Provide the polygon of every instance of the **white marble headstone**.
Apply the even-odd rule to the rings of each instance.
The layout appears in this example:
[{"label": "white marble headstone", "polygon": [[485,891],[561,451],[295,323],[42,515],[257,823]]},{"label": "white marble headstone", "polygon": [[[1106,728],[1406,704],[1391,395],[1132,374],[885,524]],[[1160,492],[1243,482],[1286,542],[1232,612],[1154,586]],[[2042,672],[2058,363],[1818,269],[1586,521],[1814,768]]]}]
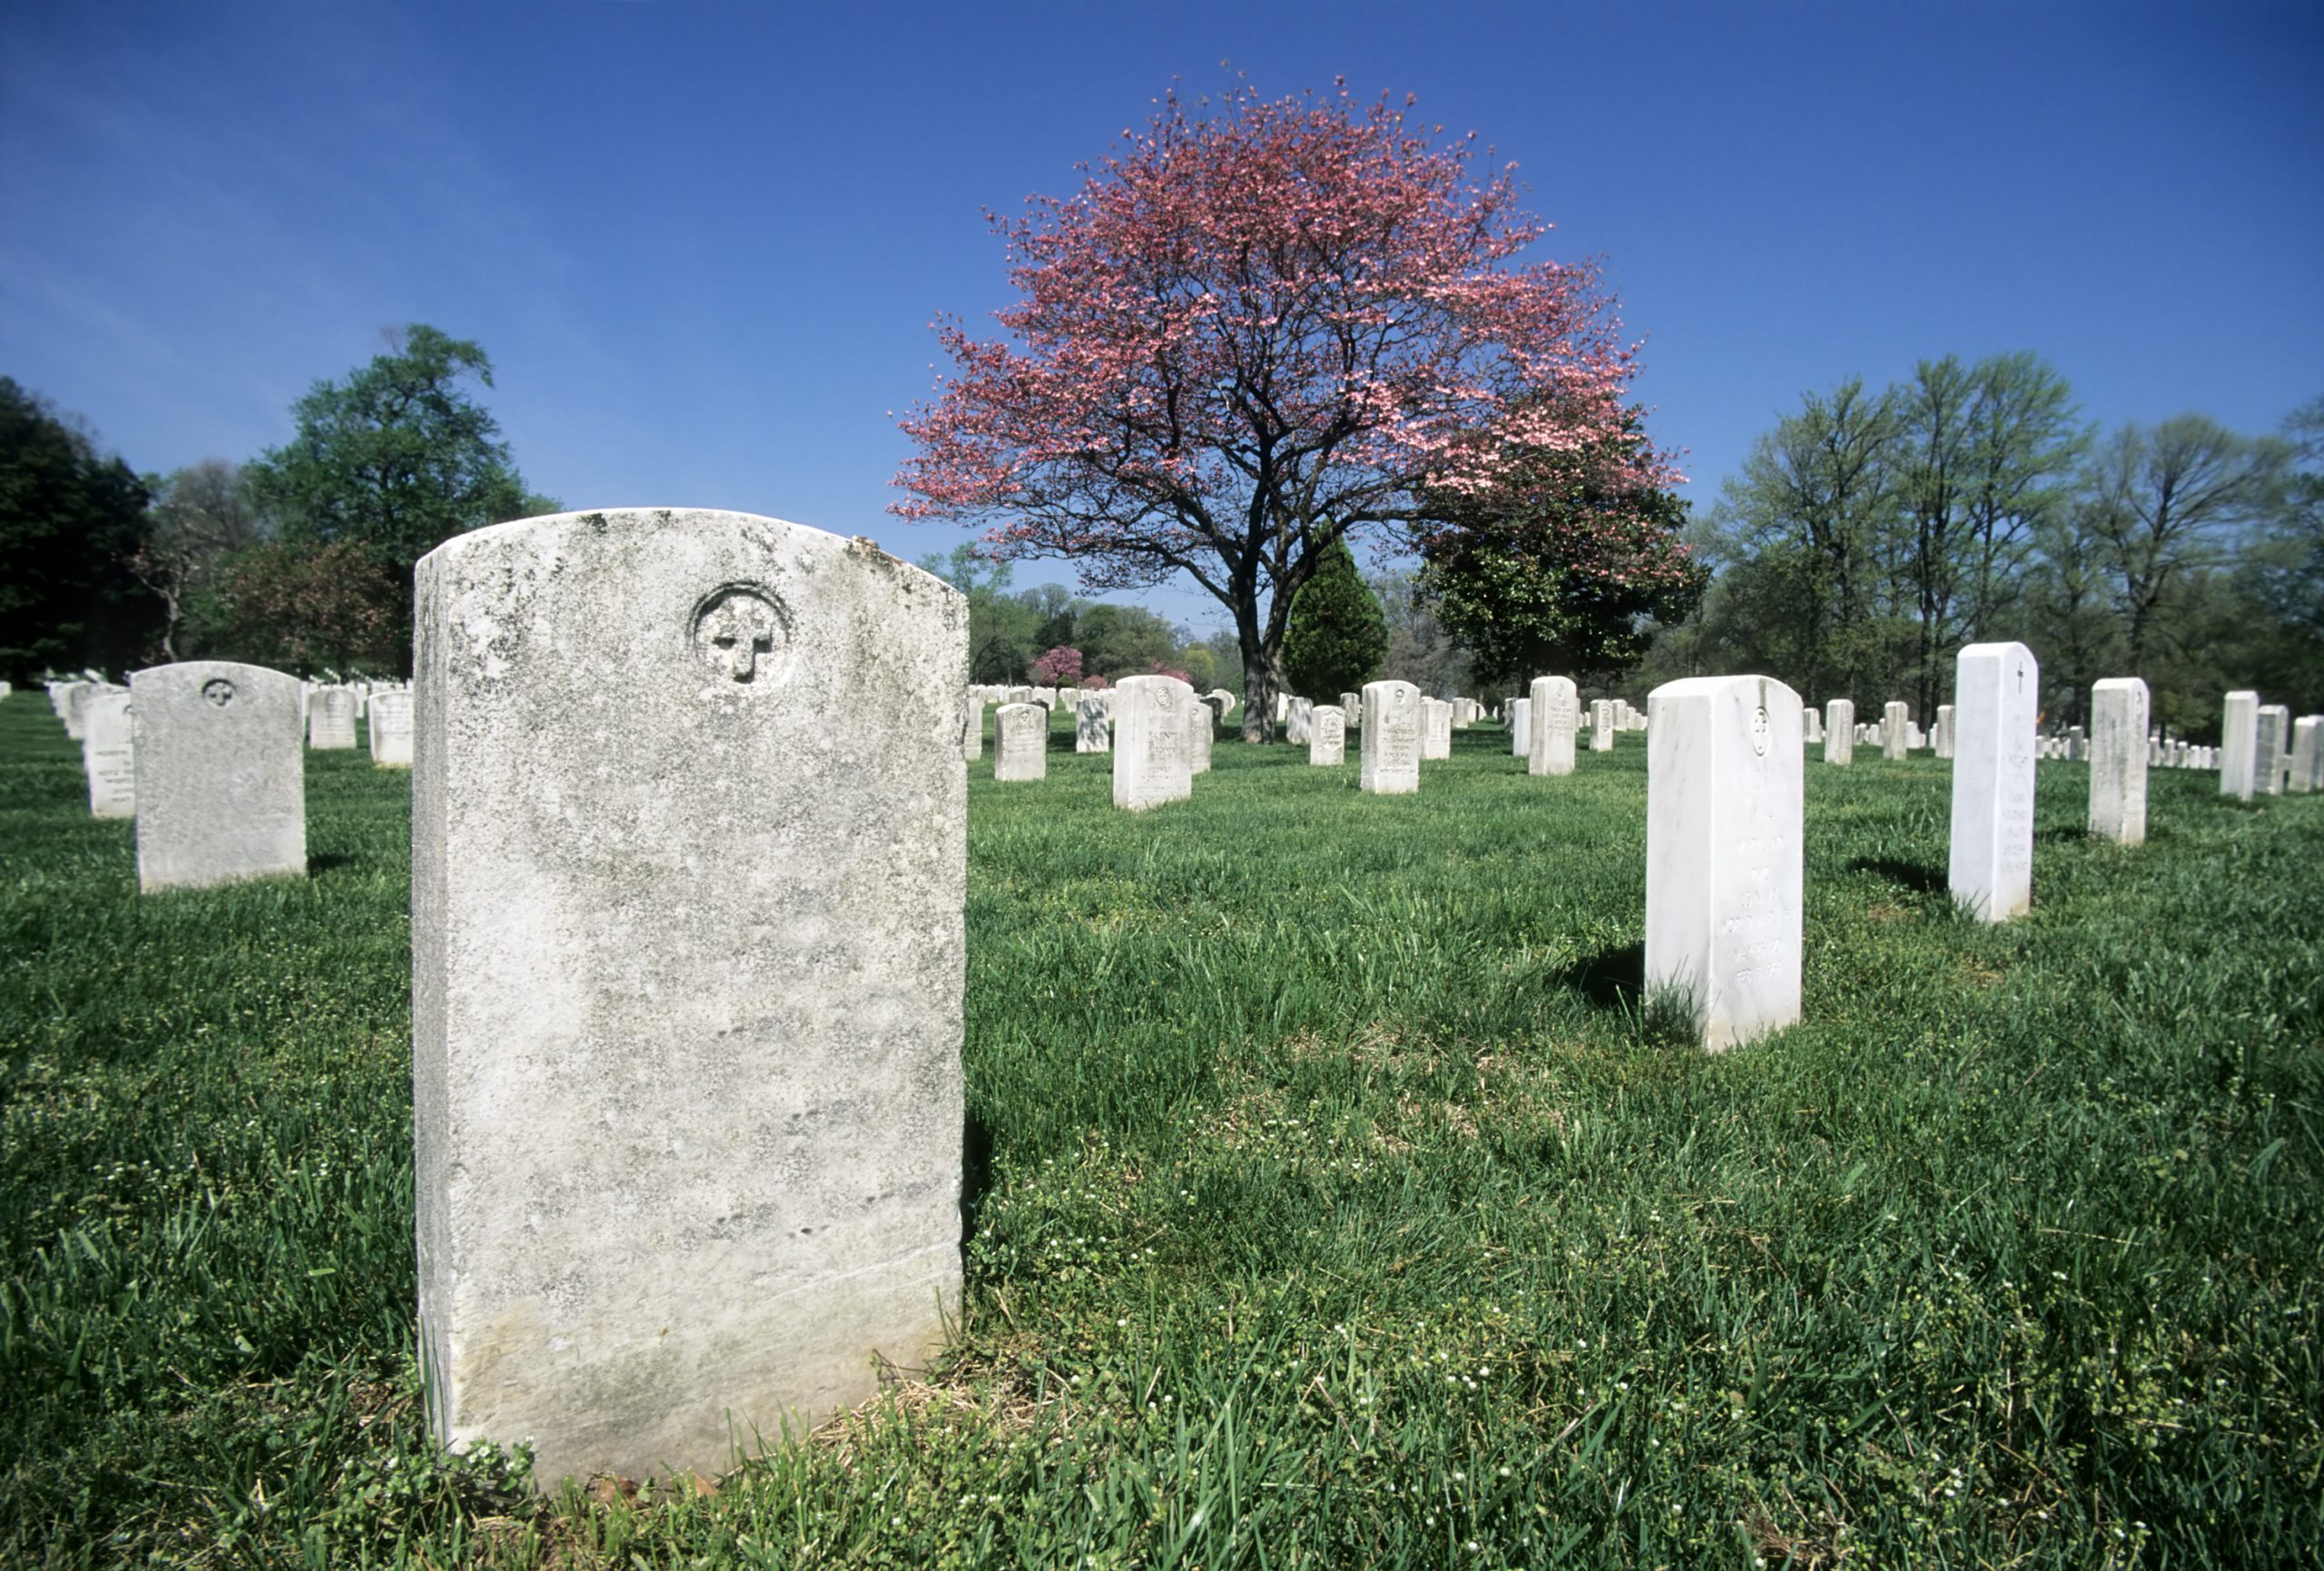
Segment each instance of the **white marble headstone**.
[{"label": "white marble headstone", "polygon": [[373,765],[378,767],[409,768],[413,758],[413,697],[409,690],[383,689],[369,694],[366,707],[369,747]]},{"label": "white marble headstone", "polygon": [[1530,756],[1532,734],[1530,724],[1531,703],[1530,697],[1510,700],[1508,706],[1508,727],[1512,756],[1522,757]]},{"label": "white marble headstone", "polygon": [[241,663],[201,661],[162,666],[133,673],[131,681],[140,889],[206,886],[271,875],[302,875],[306,870],[304,773],[297,679],[284,673]]},{"label": "white marble headstone", "polygon": [[1418,792],[1422,732],[1422,697],[1415,685],[1397,679],[1367,683],[1364,689],[1360,751],[1360,790],[1373,794],[1406,794]]},{"label": "white marble headstone", "polygon": [[1344,760],[1345,715],[1337,706],[1322,706],[1313,712],[1308,763],[1312,766],[1339,766]]},{"label": "white marble headstone", "polygon": [[1087,694],[1078,700],[1076,710],[1076,754],[1107,753],[1110,751],[1110,735],[1108,703],[1099,694]]},{"label": "white marble headstone", "polygon": [[1690,999],[1702,1044],[1718,1051],[1787,1025],[1799,1019],[1803,915],[1803,706],[1797,693],[1771,677],[1693,677],[1663,685],[1649,696],[1648,720],[1649,772],[1645,981],[1649,995],[1674,993]]},{"label": "white marble headstone", "polygon": [[993,778],[1004,782],[1039,780],[1045,778],[1049,707],[1036,701],[1003,705],[997,712]]},{"label": "white marble headstone", "polygon": [[130,693],[124,690],[97,693],[84,699],[82,751],[92,815],[100,818],[132,818],[135,816],[135,763]]},{"label": "white marble headstone", "polygon": [[1991,923],[2005,922],[2030,910],[2034,814],[2034,747],[2040,707],[2039,664],[2023,643],[2008,642],[1968,645],[1957,656],[1955,704],[1955,755],[1954,761],[1948,884],[1955,899],[1979,919]]},{"label": "white marble headstone", "polygon": [[1552,676],[1534,678],[1531,684],[1528,703],[1529,744],[1526,759],[1529,776],[1561,776],[1573,774],[1580,711],[1577,686],[1570,677]]},{"label": "white marble headstone", "polygon": [[1177,678],[1160,675],[1142,675],[1125,678],[1114,690],[1113,797],[1116,807],[1141,811],[1192,796],[1192,783],[1186,708],[1196,702],[1190,686]]},{"label": "white marble headstone", "polygon": [[2088,829],[2092,835],[2125,845],[2142,845],[2145,836],[2150,697],[2146,683],[2136,677],[2102,679],[2093,686],[2090,786]]},{"label": "white marble headstone", "polygon": [[2221,740],[2219,749],[2221,794],[2249,802],[2258,786],[2256,771],[2260,705],[2258,694],[2249,689],[2228,692],[2224,697]]}]

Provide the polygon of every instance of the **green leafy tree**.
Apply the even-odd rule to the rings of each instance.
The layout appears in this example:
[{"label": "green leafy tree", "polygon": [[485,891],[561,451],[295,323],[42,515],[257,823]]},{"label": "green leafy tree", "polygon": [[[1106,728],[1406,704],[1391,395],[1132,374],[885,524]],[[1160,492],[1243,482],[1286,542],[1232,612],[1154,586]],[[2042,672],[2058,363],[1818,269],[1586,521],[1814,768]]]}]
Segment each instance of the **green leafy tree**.
[{"label": "green leafy tree", "polygon": [[492,387],[491,363],[480,346],[417,323],[391,339],[389,350],[339,381],[321,380],[293,407],[298,430],[291,441],[263,455],[245,471],[253,497],[278,519],[285,543],[346,546],[361,550],[380,564],[394,589],[390,610],[398,638],[408,647],[411,616],[411,571],[419,558],[454,535],[510,519],[556,509],[556,501],[528,493],[499,437],[498,424],[463,385],[468,380]]},{"label": "green leafy tree", "polygon": [[197,634],[218,618],[215,593],[218,567],[232,553],[257,544],[266,536],[265,522],[253,502],[240,468],[226,460],[212,458],[176,471],[155,484],[146,536],[132,562],[133,570],[159,601],[162,618],[159,650],[163,660],[175,661],[189,656],[181,644],[181,631],[191,627]]},{"label": "green leafy tree", "polygon": [[1685,538],[1686,508],[1674,495],[1638,478],[1646,440],[1635,419],[1623,435],[1593,448],[1528,457],[1507,483],[1484,493],[1439,495],[1431,509],[1442,524],[1420,534],[1423,567],[1420,585],[1447,632],[1468,650],[1478,675],[1521,687],[1534,676],[1554,673],[1600,679],[1637,666],[1657,625],[1679,623],[1695,612],[1709,578]]},{"label": "green leafy tree", "polygon": [[0,669],[12,680],[25,681],[43,669],[120,668],[140,661],[160,621],[160,605],[138,580],[133,565],[145,535],[149,488],[121,459],[101,455],[90,435],[62,420],[46,402],[7,378],[0,377]]},{"label": "green leafy tree", "polygon": [[1343,538],[1335,538],[1320,549],[1315,572],[1297,591],[1292,605],[1284,644],[1284,666],[1291,691],[1322,703],[1335,703],[1340,693],[1357,689],[1378,674],[1387,652],[1388,630],[1381,603],[1361,577],[1352,553]]},{"label": "green leafy tree", "polygon": [[1084,656],[1085,670],[1103,674],[1117,683],[1123,677],[1177,667],[1177,657],[1182,641],[1175,626],[1161,616],[1139,607],[1100,603],[1083,609],[1076,619],[1077,642]]},{"label": "green leafy tree", "polygon": [[204,618],[203,642],[233,657],[295,672],[388,673],[403,669],[410,648],[408,630],[396,623],[398,583],[379,554],[357,541],[268,541],[230,554],[218,564]]}]

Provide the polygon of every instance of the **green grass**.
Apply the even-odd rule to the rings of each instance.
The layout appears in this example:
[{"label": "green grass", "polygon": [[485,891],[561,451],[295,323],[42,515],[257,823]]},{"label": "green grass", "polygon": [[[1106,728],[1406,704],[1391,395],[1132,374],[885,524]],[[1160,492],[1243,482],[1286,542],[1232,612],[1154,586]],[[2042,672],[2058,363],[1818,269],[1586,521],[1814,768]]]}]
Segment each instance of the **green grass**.
[{"label": "green grass", "polygon": [[0,1049],[5,1059],[0,1309],[0,1563],[23,1564],[1497,1566],[2314,1565],[2324,1496],[2324,798],[2223,804],[2209,775],[2156,772],[2147,847],[2129,853],[2082,836],[2083,766],[2043,765],[2034,914],[1999,930],[1964,923],[1943,896],[1947,778],[1934,760],[1808,767],[1806,1021],[1777,1039],[1715,1059],[1674,1043],[1638,1005],[1645,777],[1641,736],[1561,781],[1528,780],[1496,732],[1463,732],[1416,797],[1372,799],[1296,749],[1221,744],[1194,801],[1136,817],[1110,808],[1108,759],[1053,751],[1047,782],[1000,787],[971,765],[967,1074],[973,1128],[968,1298],[954,1352],[842,1426],[730,1475],[714,1493],[530,1500],[495,1456],[437,1458],[416,1406],[409,1161],[407,781],[353,755],[310,756],[310,879],[140,900],[129,825],[88,820],[75,756],[38,694],[0,701]]}]

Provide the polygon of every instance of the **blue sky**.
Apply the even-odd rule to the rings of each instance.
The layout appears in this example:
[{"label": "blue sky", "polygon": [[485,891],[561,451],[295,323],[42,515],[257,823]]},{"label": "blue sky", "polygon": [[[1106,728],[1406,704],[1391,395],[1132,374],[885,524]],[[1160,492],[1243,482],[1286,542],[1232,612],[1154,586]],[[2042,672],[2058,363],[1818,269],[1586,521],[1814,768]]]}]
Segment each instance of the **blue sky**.
[{"label": "blue sky", "polygon": [[[936,311],[980,321],[1007,298],[1002,251],[980,214],[1070,186],[1175,79],[1189,97],[1244,76],[1269,96],[1330,85],[1419,94],[1421,114],[1517,160],[1553,257],[1600,256],[1648,365],[1640,385],[1659,440],[1681,450],[1700,505],[1780,412],[1851,373],[1892,380],[1921,358],[2030,348],[2055,363],[2101,424],[2198,411],[2259,431],[2324,390],[2324,18],[2316,5],[10,5],[0,65],[0,371],[54,400],[142,470],[252,454],[288,437],[292,400],[379,351],[383,327],[419,321],[483,341],[498,371],[491,406],[528,481],[573,506],[706,504],[769,513],[922,555],[966,536],[885,516],[904,442],[890,418],[930,391]],[[1139,598],[1198,627],[1222,618],[1191,588]],[[1063,565],[1031,563],[1018,582],[1070,581]]]}]

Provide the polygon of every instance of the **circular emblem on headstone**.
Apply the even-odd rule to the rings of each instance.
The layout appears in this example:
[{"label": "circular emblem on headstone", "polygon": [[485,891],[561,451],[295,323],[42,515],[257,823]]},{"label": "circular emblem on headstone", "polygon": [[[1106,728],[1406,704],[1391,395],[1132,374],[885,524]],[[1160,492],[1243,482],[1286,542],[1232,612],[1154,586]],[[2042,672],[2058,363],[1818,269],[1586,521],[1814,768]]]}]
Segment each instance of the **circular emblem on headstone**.
[{"label": "circular emblem on headstone", "polygon": [[231,681],[222,678],[213,678],[204,684],[202,689],[202,696],[212,705],[222,708],[232,702],[236,695],[235,687]]},{"label": "circular emblem on headstone", "polygon": [[777,598],[761,586],[731,582],[715,588],[698,602],[692,618],[691,636],[697,657],[707,668],[735,683],[749,684],[758,679],[763,661],[788,639],[787,618]]},{"label": "circular emblem on headstone", "polygon": [[1755,707],[1750,723],[1751,742],[1756,756],[1764,756],[1768,753],[1771,739],[1771,726],[1768,713],[1764,706]]}]

